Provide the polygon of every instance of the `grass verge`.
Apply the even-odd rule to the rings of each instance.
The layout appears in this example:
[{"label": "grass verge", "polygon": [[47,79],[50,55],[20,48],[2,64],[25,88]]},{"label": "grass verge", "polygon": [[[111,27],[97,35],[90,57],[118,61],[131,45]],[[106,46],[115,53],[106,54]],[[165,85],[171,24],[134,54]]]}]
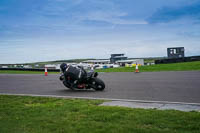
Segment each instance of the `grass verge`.
[{"label": "grass verge", "polygon": [[156,110],[150,109],[146,110],[142,109],[133,109],[122,107],[115,107],[97,106],[104,101],[96,100],[63,99],[55,98],[29,97],[25,96],[10,96],[0,95],[0,132],[3,133],[11,133],[9,132],[21,133],[25,132],[30,133],[47,133],[52,132],[54,133],[59,132],[71,133],[75,132],[86,133],[106,132],[121,133],[184,133],[196,133],[200,131],[200,112],[184,112],[171,110],[165,111]]},{"label": "grass verge", "polygon": [[[200,71],[200,61],[196,61],[194,62],[190,62],[178,63],[166,64],[162,64],[147,66],[143,66],[139,67],[140,72],[151,72],[168,71]],[[134,72],[135,70],[135,68],[133,67],[122,67],[118,68],[114,68],[102,69],[96,70],[94,71],[101,72]],[[44,72],[34,71],[30,71],[10,70],[0,70],[0,74],[44,74]],[[50,74],[59,74],[59,72],[47,72]]]},{"label": "grass verge", "polygon": [[[188,62],[180,63],[164,64],[160,64],[148,66],[140,66],[139,69],[140,72],[151,72],[168,71],[199,71],[200,69],[200,61],[197,61],[193,62]],[[98,72],[131,72],[135,71],[135,68],[133,67],[121,67],[119,68],[114,68],[102,69],[96,71]]]}]

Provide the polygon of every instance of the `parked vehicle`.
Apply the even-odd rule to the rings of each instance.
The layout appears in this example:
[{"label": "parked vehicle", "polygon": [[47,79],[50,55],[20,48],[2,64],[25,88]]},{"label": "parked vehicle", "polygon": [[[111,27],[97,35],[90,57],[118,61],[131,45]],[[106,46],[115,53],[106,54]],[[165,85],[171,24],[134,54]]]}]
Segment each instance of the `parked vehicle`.
[{"label": "parked vehicle", "polygon": [[98,73],[93,71],[87,72],[85,71],[83,67],[80,66],[76,67],[63,63],[60,67],[61,73],[60,79],[67,88],[74,89],[90,89],[92,88],[98,91],[100,91],[104,90],[105,86],[105,84],[102,80],[98,78]]}]

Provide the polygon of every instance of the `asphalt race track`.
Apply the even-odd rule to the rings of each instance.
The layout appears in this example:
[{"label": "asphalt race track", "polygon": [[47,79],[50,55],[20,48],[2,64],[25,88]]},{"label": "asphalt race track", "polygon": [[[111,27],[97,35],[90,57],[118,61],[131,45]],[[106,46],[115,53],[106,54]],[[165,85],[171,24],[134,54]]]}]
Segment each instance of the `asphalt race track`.
[{"label": "asphalt race track", "polygon": [[42,75],[16,74],[0,74],[0,93],[17,94],[23,94],[46,95],[69,96],[82,97],[103,98],[120,99],[141,100],[160,101],[179,102],[196,103],[200,103],[200,71],[190,71],[186,72],[154,72],[132,73],[127,72],[123,73],[100,73],[99,76],[101,79],[105,81],[106,87],[104,91],[97,91],[89,90],[79,91],[75,91],[65,88],[63,84],[59,80],[59,75],[54,74],[46,76]]}]

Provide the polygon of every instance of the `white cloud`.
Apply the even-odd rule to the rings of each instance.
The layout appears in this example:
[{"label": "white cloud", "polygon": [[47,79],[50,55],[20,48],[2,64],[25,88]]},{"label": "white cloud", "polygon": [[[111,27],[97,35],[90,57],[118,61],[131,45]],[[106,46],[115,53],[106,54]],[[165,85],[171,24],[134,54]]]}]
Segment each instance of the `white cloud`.
[{"label": "white cloud", "polygon": [[87,20],[102,21],[113,24],[147,24],[147,22],[143,20],[128,20],[121,18],[128,15],[128,13],[116,11],[94,11],[96,12],[91,12],[84,16],[81,16],[80,18],[82,21]]}]

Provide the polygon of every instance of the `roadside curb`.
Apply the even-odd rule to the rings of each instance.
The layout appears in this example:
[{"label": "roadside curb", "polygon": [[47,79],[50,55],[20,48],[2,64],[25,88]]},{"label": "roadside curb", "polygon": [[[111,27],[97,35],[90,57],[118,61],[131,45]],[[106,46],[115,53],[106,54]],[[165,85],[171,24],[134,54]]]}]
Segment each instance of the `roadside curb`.
[{"label": "roadside curb", "polygon": [[101,106],[118,106],[122,107],[137,108],[150,109],[167,110],[172,110],[187,111],[185,112],[192,111],[196,111],[200,112],[200,103],[194,103],[178,102],[160,101],[155,101],[139,100],[121,99],[102,98],[84,97],[65,96],[51,95],[46,95],[28,94],[20,94],[4,93],[0,93],[0,95],[6,95],[23,96],[41,97],[51,97],[58,98],[75,99],[81,99],[98,100],[103,100],[107,101],[100,105]]},{"label": "roadside curb", "polygon": [[180,104],[170,103],[172,104],[168,103],[147,103],[137,102],[133,102],[117,101],[111,101],[109,102],[104,102],[104,103],[100,105],[103,106],[115,106],[124,107],[135,108],[150,109],[167,110],[176,110],[188,112],[191,111],[195,111],[200,112],[200,105],[188,104]]}]

